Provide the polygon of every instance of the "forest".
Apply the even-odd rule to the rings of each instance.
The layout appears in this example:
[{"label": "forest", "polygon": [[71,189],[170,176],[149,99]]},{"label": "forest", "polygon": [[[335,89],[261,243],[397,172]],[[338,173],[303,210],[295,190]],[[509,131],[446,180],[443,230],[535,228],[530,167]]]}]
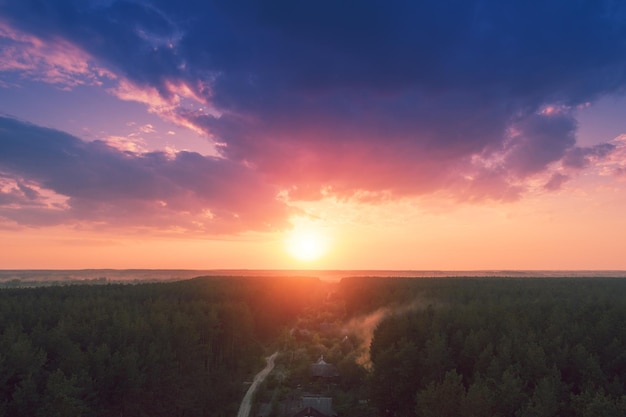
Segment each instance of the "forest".
[{"label": "forest", "polygon": [[414,301],[409,309],[396,314],[391,313],[375,329],[370,349],[372,365],[370,380],[370,399],[380,415],[391,416],[444,417],[451,416],[544,417],[626,417],[626,280],[620,279],[468,279],[372,281],[367,285],[364,281],[348,280],[342,284],[347,304],[353,310],[371,309]]},{"label": "forest", "polygon": [[[396,278],[350,277],[333,284],[314,278],[205,277],[166,283],[84,285],[0,289],[0,416],[200,416],[233,417],[252,376],[264,366],[263,356],[278,349],[278,364],[256,400],[269,402],[272,416],[292,417],[288,408],[303,392],[331,397],[337,416],[454,417],[626,417],[626,278]],[[309,366],[321,357],[335,365],[339,376],[328,381],[311,378]]]},{"label": "forest", "polygon": [[321,295],[320,280],[303,278],[202,278],[179,282],[130,285],[78,285],[58,287],[0,290],[0,416],[68,417],[75,416],[200,416],[231,417],[236,414],[244,380],[262,366],[263,346],[269,344],[283,326]]}]

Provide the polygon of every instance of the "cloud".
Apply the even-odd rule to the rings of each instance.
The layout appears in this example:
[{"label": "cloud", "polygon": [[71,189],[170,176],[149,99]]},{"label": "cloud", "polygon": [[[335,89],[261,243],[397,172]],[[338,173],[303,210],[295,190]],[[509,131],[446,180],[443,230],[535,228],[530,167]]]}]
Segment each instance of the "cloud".
[{"label": "cloud", "polygon": [[62,39],[46,40],[15,30],[0,19],[0,44],[2,53],[0,55],[0,72],[18,72],[22,78],[28,78],[62,86],[66,88],[84,84],[101,84],[103,79],[113,78],[112,73],[95,65],[86,53],[71,43]]},{"label": "cloud", "polygon": [[[208,235],[235,233],[252,230],[261,231],[277,230],[285,227],[289,208],[276,199],[277,191],[244,166],[223,159],[203,156],[192,152],[179,152],[172,154],[161,152],[140,153],[120,150],[102,141],[86,142],[62,132],[37,126],[6,117],[0,117],[0,172],[5,184],[0,190],[0,217],[25,226],[62,223],[82,225],[86,227],[119,228],[123,227],[195,232]],[[52,205],[44,199],[44,193],[62,201]]]},{"label": "cloud", "polygon": [[575,131],[576,127],[575,120],[569,115],[538,114],[526,118],[519,123],[514,124],[515,132],[511,135],[507,144],[508,152],[505,163],[512,173],[520,177],[525,177],[545,170],[548,165],[559,160],[564,157],[565,153],[575,145]]},{"label": "cloud", "polygon": [[608,176],[615,176],[619,178],[624,178],[626,171],[626,134],[622,134],[609,143],[614,147],[610,153],[599,163],[601,175]]},{"label": "cloud", "polygon": [[570,179],[570,177],[566,175],[556,172],[552,174],[552,175],[548,181],[544,186],[545,189],[549,191],[556,191],[561,189],[562,185]]},{"label": "cloud", "polygon": [[616,150],[616,145],[609,143],[603,143],[593,146],[584,148],[578,146],[570,148],[563,158],[563,165],[566,167],[580,170],[585,168],[596,161],[604,159]]},{"label": "cloud", "polygon": [[140,153],[146,151],[146,145],[144,140],[136,137],[131,134],[130,137],[113,136],[109,136],[101,140],[109,146],[113,148],[117,149],[121,151],[126,151],[134,153]]},{"label": "cloud", "polygon": [[[202,132],[219,146],[223,166],[248,168],[246,172],[289,192],[290,199],[317,199],[325,195],[356,199],[361,195],[397,198],[436,193],[467,201],[496,200],[509,201],[521,198],[538,177],[555,179],[547,189],[557,189],[559,166],[577,172],[610,157],[614,150],[609,143],[585,149],[576,144],[576,109],[610,93],[623,93],[626,82],[626,44],[623,33],[626,4],[610,1],[580,2],[466,1],[379,2],[375,0],[255,2],[248,0],[194,2],[148,1],[77,2],[61,0],[45,4],[21,0],[5,0],[0,9],[9,25],[41,39],[58,39],[73,46],[116,75],[116,83],[109,91],[122,99],[140,101],[159,115]],[[131,159],[139,165],[137,179],[143,175],[144,163],[153,156]]]}]

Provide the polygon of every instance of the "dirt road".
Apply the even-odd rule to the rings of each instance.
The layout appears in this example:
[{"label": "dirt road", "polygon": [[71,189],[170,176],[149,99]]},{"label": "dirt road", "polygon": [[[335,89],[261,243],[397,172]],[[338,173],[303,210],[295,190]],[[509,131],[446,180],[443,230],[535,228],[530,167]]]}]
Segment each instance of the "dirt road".
[{"label": "dirt road", "polygon": [[254,393],[259,386],[274,367],[274,361],[278,353],[279,352],[274,352],[271,356],[267,357],[266,360],[267,364],[265,368],[258,373],[254,378],[253,382],[246,393],[242,401],[238,412],[237,417],[249,417],[250,412],[251,408],[251,403]]}]

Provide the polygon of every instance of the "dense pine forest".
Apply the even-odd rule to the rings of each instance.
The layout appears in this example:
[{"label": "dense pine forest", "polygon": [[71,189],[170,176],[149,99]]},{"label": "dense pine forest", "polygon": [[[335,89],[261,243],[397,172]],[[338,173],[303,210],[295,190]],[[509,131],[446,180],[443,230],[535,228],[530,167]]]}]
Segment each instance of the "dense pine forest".
[{"label": "dense pine forest", "polygon": [[432,417],[460,416],[539,417],[626,417],[626,281],[622,279],[456,279],[434,280],[345,280],[341,285],[349,310],[364,313],[380,307],[409,306],[390,315],[376,327],[370,349],[372,368],[370,387],[371,401],[380,415]]},{"label": "dense pine forest", "polygon": [[262,365],[262,346],[270,343],[280,329],[320,296],[320,281],[313,279],[202,278],[182,282],[133,285],[92,285],[0,290],[0,415],[53,417],[90,416],[223,416],[234,417],[241,399],[243,382]]},{"label": "dense pine forest", "polygon": [[[303,393],[332,397],[337,416],[454,417],[626,417],[626,279],[538,279],[454,278],[420,279],[355,277],[328,284],[314,278],[259,278],[208,277],[168,283],[80,285],[0,290],[0,416],[198,416],[233,417],[251,376],[263,367],[263,355],[279,349],[278,367],[257,398],[269,402],[272,416],[292,417],[286,410]],[[338,376],[328,381],[311,378],[309,366],[321,357],[336,365]]]}]

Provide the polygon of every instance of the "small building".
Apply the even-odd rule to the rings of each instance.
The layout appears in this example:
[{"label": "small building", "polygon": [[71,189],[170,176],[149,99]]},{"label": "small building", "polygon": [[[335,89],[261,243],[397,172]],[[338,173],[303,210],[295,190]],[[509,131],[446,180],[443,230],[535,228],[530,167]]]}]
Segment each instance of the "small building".
[{"label": "small building", "polygon": [[326,397],[306,396],[301,399],[301,409],[292,417],[334,417],[336,414],[332,407],[332,397]]},{"label": "small building", "polygon": [[293,417],[332,417],[330,416],[325,414],[312,407],[307,407],[309,408],[304,409],[293,415]]},{"label": "small building", "polygon": [[322,355],[318,361],[312,365],[310,371],[312,377],[317,378],[322,378],[326,379],[335,378],[339,376],[339,372],[335,366],[329,363],[325,362]]}]

